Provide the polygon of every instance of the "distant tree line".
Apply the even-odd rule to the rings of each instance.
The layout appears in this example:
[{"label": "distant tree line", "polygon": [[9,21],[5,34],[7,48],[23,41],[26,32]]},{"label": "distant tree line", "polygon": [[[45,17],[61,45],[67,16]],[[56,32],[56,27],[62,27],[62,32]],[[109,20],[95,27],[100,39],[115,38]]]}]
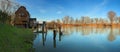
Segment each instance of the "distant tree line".
[{"label": "distant tree line", "polygon": [[92,24],[119,24],[120,22],[120,17],[117,17],[115,12],[113,11],[109,11],[108,14],[108,18],[91,18],[88,16],[83,16],[79,18],[74,19],[73,17],[67,16],[66,16],[61,19],[54,20],[57,21],[55,22],[62,24],[66,24],[79,25]]}]

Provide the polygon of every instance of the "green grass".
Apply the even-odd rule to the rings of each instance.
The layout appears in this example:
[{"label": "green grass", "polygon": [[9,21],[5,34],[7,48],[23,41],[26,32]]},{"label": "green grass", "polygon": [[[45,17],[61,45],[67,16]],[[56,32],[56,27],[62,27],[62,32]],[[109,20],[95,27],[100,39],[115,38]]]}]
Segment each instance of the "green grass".
[{"label": "green grass", "polygon": [[4,24],[0,24],[0,52],[32,52],[33,51],[32,46],[32,41],[34,37],[34,36],[31,30],[30,29],[18,28],[17,28],[13,26]]}]

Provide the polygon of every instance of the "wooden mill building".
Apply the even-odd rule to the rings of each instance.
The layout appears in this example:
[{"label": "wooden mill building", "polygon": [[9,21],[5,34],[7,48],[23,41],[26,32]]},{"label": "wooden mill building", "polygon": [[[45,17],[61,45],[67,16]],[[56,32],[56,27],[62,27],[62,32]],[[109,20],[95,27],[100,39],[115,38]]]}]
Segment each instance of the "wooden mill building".
[{"label": "wooden mill building", "polygon": [[15,26],[24,28],[28,28],[32,26],[34,26],[34,22],[36,21],[36,18],[30,18],[30,14],[29,13],[24,6],[22,6],[19,8],[18,9],[15,13],[14,24]]}]

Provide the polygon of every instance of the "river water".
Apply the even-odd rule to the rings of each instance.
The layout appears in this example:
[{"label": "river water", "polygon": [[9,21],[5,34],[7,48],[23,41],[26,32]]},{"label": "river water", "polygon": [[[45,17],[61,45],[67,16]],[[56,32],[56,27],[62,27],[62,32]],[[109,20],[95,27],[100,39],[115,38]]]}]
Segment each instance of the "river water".
[{"label": "river water", "polygon": [[112,28],[113,27],[63,27],[62,30],[63,33],[61,34],[57,33],[56,36],[54,34],[52,30],[48,30],[48,32],[46,33],[38,33],[37,32],[36,37],[33,42],[33,48],[35,48],[35,52],[120,52],[120,28],[116,27]]}]

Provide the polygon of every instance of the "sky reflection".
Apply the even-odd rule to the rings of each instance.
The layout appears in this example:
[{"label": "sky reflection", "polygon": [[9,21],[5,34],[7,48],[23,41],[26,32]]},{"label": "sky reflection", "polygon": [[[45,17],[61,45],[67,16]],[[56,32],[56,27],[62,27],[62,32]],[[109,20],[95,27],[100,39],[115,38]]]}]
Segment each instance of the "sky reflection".
[{"label": "sky reflection", "polygon": [[43,34],[40,34],[40,33],[36,35],[36,39],[35,37],[33,48],[34,47],[36,52],[51,52],[49,51],[54,52],[65,52],[67,51],[72,52],[76,51],[77,52],[83,51],[81,52],[90,52],[88,51],[97,52],[95,51],[99,52],[97,51],[102,52],[114,52],[112,51],[118,52],[120,48],[119,45],[120,47],[120,40],[119,42],[120,36],[119,37],[120,33],[119,35],[120,31],[120,28],[115,27],[117,28],[103,27],[95,27],[97,28],[89,27],[63,27],[62,29],[63,35],[59,35],[59,33],[56,34],[55,39],[53,38],[54,36],[53,31],[49,30],[46,36],[46,37],[46,41],[42,39],[44,39],[45,37],[44,35],[44,38],[43,38]]}]

